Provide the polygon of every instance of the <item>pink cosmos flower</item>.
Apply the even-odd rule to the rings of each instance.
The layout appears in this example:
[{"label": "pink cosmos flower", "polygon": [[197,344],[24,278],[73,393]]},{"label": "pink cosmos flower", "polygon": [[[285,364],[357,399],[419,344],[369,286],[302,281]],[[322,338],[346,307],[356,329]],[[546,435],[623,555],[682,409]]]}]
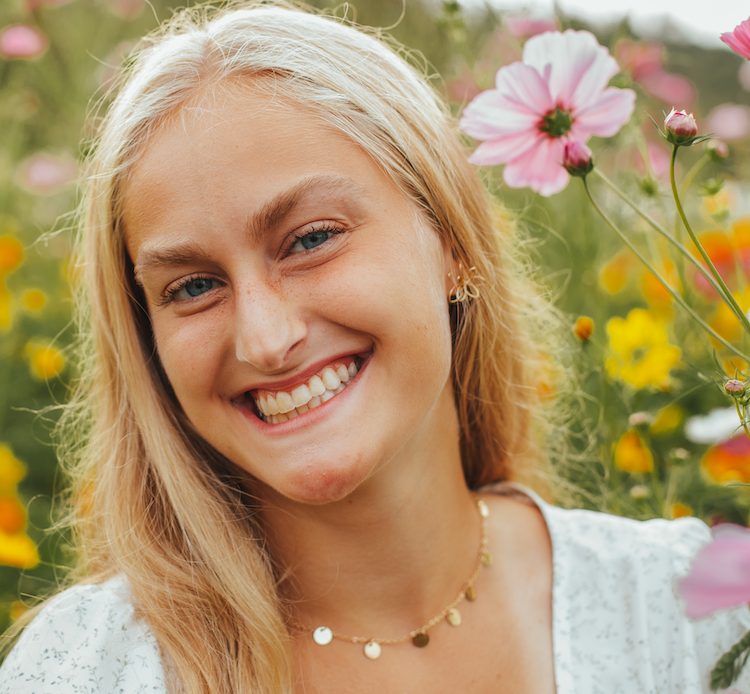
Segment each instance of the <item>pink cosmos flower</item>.
[{"label": "pink cosmos flower", "polygon": [[568,139],[584,143],[593,135],[608,137],[616,134],[632,113],[636,96],[633,91],[607,88],[607,83],[619,70],[617,63],[589,32],[568,30],[564,33],[548,32],[529,39],[524,47],[522,61],[500,68],[496,76],[496,88],[481,93],[465,108],[459,127],[474,139],[483,141],[468,160],[479,165],[507,164],[502,175],[509,187],[529,187],[545,196],[561,191],[570,179],[562,165],[564,144]]},{"label": "pink cosmos flower", "polygon": [[733,141],[743,139],[750,134],[750,108],[744,105],[732,104],[722,104],[714,108],[709,115],[706,122],[707,130],[713,133],[718,137],[726,141]]},{"label": "pink cosmos flower", "polygon": [[704,617],[718,610],[732,608],[750,602],[750,530],[741,526],[730,524],[721,524],[712,529],[713,539],[701,549],[692,562],[689,574],[678,581],[677,590],[686,603],[686,613],[689,618],[696,619]]},{"label": "pink cosmos flower", "polygon": [[736,27],[733,31],[722,34],[720,38],[726,44],[734,51],[743,57],[750,60],[750,17]]},{"label": "pink cosmos flower", "polygon": [[679,103],[688,106],[692,104],[696,96],[696,90],[690,81],[685,77],[665,72],[663,68],[663,57],[664,47],[660,43],[653,41],[636,41],[622,40],[617,43],[615,50],[616,58],[624,70],[630,73],[633,80],[640,83],[648,94],[667,103]]},{"label": "pink cosmos flower", "polygon": [[44,195],[51,195],[77,179],[78,175],[78,168],[76,162],[69,157],[56,157],[42,152],[38,152],[22,163],[19,168],[18,181],[23,188],[32,193]]},{"label": "pink cosmos flower", "polygon": [[698,130],[697,123],[693,114],[689,114],[684,110],[676,111],[673,107],[671,111],[665,119],[664,125],[666,133],[673,135],[669,142],[683,143],[691,141],[697,136]]},{"label": "pink cosmos flower", "polygon": [[534,18],[526,14],[506,16],[503,22],[509,33],[516,38],[523,39],[543,33],[558,30],[559,26],[556,19],[546,19]]},{"label": "pink cosmos flower", "polygon": [[32,59],[37,58],[44,54],[48,46],[47,37],[40,31],[24,24],[16,24],[4,28],[0,33],[0,56],[9,59]]}]

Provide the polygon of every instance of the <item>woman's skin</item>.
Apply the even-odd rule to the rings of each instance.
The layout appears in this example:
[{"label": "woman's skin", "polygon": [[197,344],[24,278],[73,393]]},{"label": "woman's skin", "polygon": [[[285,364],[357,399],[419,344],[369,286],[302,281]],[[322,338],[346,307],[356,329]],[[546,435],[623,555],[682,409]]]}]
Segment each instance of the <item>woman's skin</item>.
[{"label": "woman's skin", "polygon": [[[450,379],[451,346],[447,299],[455,266],[451,254],[416,206],[361,149],[306,108],[271,95],[262,83],[214,85],[162,124],[133,170],[126,187],[124,212],[127,248],[146,296],[159,356],[182,407],[202,437],[252,476],[273,558],[291,576],[281,583],[299,622],[353,635],[386,638],[400,636],[426,623],[457,595],[477,564],[480,519],[461,472],[458,426]],[[379,661],[365,659],[361,646],[338,641],[319,647],[308,634],[293,634],[299,692],[554,692],[551,633],[551,548],[546,526],[537,508],[510,499],[484,495],[490,508],[489,547],[496,561],[476,581],[478,600],[459,604],[464,623],[458,628],[442,622],[430,630],[430,646],[418,650],[410,642],[384,647]],[[289,391],[342,360],[361,367],[343,391],[318,407],[281,424],[260,421],[252,395]]]}]

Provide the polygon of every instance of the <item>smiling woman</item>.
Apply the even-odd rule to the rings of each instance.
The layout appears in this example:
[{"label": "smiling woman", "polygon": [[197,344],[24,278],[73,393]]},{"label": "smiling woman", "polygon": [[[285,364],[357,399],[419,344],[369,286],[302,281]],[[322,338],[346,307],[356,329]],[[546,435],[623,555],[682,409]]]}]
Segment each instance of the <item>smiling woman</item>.
[{"label": "smiling woman", "polygon": [[344,23],[278,2],[184,11],[138,48],[107,116],[91,163],[82,235],[84,376],[63,426],[86,435],[76,451],[74,510],[82,557],[79,583],[42,606],[0,670],[0,692],[135,691],[210,693],[465,691],[583,692],[633,682],[632,691],[699,691],[710,663],[750,622],[747,610],[716,617],[692,631],[668,586],[707,535],[697,520],[646,524],[552,507],[518,481],[540,486],[543,478],[533,379],[537,349],[518,318],[534,302],[508,278],[511,261],[485,192],[456,137],[455,125],[427,83],[384,43]]}]

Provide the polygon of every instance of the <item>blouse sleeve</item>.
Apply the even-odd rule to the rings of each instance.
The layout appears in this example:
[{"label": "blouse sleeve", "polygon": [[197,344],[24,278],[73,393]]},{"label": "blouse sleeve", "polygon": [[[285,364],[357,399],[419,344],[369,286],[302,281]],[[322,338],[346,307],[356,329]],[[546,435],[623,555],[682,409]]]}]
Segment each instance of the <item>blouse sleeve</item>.
[{"label": "blouse sleeve", "polygon": [[0,670],[0,694],[99,694],[105,692],[115,694],[167,694],[158,643],[144,625],[135,618],[125,578],[117,578],[100,585],[82,585],[69,589],[50,601],[26,628]]}]

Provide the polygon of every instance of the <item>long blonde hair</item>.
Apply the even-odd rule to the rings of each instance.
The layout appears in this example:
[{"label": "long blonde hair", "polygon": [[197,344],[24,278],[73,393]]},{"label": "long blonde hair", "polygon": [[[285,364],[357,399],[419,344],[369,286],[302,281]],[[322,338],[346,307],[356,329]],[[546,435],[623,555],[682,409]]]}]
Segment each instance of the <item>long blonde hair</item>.
[{"label": "long blonde hair", "polygon": [[453,250],[456,261],[483,278],[480,298],[452,310],[454,337],[452,377],[461,430],[460,443],[466,481],[471,488],[499,479],[517,479],[539,456],[531,425],[534,397],[526,366],[533,350],[516,317],[518,300],[505,265],[509,256],[488,195],[466,158],[449,112],[422,76],[381,39],[282,1],[184,10],[140,44],[126,67],[122,86],[101,125],[100,136],[91,158],[80,252],[82,298],[80,311],[81,381],[62,423],[68,439],[82,441],[63,452],[74,482],[75,526],[81,549],[81,574],[95,582],[120,573],[128,578],[139,612],[173,662],[188,693],[283,692],[293,689],[289,636],[262,532],[254,519],[251,491],[239,471],[198,436],[173,395],[156,353],[146,308],[132,275],[132,265],[124,246],[121,192],[135,161],[162,121],[207,85],[232,78],[272,78],[276,93],[311,109],[367,152],[423,212]]}]

